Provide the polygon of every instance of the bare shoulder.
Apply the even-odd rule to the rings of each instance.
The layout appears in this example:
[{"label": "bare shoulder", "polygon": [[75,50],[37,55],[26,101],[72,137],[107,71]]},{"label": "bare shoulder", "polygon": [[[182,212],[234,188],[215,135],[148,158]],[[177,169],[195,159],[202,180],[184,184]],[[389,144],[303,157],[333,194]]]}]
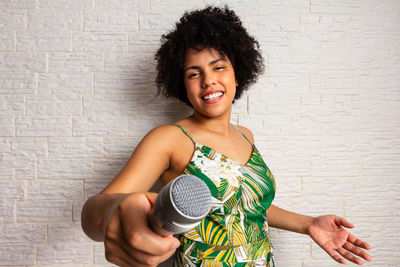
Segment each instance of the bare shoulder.
[{"label": "bare shoulder", "polygon": [[248,139],[253,143],[254,143],[254,136],[252,132],[247,128],[243,126],[239,125],[237,125],[237,126]]},{"label": "bare shoulder", "polygon": [[180,136],[180,132],[178,128],[176,126],[170,125],[162,125],[154,128],[145,135],[142,141],[144,143],[147,145],[155,147],[157,150],[164,149],[162,150],[167,150],[171,149],[171,143],[173,143],[178,140]]}]

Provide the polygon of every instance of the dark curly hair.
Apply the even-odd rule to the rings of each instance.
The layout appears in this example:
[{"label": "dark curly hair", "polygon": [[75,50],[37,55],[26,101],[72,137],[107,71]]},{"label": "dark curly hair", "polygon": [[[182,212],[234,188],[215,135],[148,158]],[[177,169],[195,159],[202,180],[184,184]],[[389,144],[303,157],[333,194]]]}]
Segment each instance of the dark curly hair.
[{"label": "dark curly hair", "polygon": [[223,56],[227,56],[231,62],[235,72],[235,77],[238,84],[234,101],[239,98],[246,89],[257,80],[258,75],[262,73],[264,69],[263,59],[260,50],[259,43],[246,31],[237,15],[227,7],[223,9],[216,7],[206,7],[205,9],[186,12],[177,24],[175,29],[167,34],[162,36],[161,40],[162,44],[155,56],[157,63],[157,71],[156,84],[159,92],[168,97],[175,97],[192,107],[187,96],[183,76],[184,78],[183,64],[186,51],[190,48],[197,50],[207,47],[212,48],[219,52]]}]

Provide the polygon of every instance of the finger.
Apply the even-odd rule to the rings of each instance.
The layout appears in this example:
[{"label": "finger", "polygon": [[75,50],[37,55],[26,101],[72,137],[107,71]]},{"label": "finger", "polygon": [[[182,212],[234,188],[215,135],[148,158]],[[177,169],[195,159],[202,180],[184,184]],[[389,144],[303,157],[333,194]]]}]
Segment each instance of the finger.
[{"label": "finger", "polygon": [[357,246],[368,250],[371,249],[371,246],[367,243],[355,237],[354,235],[350,234],[349,235],[347,240]]},{"label": "finger", "polygon": [[333,250],[325,250],[328,254],[330,256],[336,261],[339,263],[344,264],[347,262],[342,258]]},{"label": "finger", "polygon": [[339,225],[343,226],[347,228],[354,228],[354,225],[352,224],[344,218],[340,217],[337,216],[336,219],[336,223]]},{"label": "finger", "polygon": [[135,266],[137,265],[133,265],[137,263],[127,252],[116,243],[113,241],[109,239],[108,239],[104,241],[105,251],[105,258],[110,262],[118,265],[119,266]]},{"label": "finger", "polygon": [[372,260],[371,259],[371,257],[364,251],[358,247],[349,242],[347,242],[343,245],[343,249],[344,248],[354,254],[368,261]]},{"label": "finger", "polygon": [[[179,240],[172,236],[164,237],[157,234],[151,229],[148,222],[148,218],[145,212],[141,208],[133,209],[132,219],[128,221],[124,222],[123,228],[129,245],[134,248],[139,249],[144,252],[149,254],[156,255],[160,256],[170,252],[171,250],[175,250],[180,244]],[[150,204],[146,197],[138,205],[146,206]]]},{"label": "finger", "polygon": [[362,265],[362,260],[359,259],[352,254],[348,251],[342,247],[340,248],[338,248],[337,251],[341,256],[350,261],[359,265]]}]

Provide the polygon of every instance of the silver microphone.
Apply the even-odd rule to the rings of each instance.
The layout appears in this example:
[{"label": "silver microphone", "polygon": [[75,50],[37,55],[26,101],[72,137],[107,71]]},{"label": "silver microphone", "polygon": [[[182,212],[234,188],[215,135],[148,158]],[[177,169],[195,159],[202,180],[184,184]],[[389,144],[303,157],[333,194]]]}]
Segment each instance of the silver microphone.
[{"label": "silver microphone", "polygon": [[149,215],[149,219],[150,225],[154,232],[160,235],[165,236],[182,233],[195,227],[200,223],[203,218],[207,215],[211,208],[212,198],[211,193],[208,187],[201,179],[193,175],[189,175],[183,174],[174,179],[162,188],[157,197],[153,210]]}]

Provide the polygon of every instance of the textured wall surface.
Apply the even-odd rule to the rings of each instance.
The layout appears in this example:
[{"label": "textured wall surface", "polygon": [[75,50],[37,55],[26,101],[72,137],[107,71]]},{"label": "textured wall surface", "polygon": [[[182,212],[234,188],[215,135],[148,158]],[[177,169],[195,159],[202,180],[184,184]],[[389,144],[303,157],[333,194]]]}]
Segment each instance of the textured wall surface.
[{"label": "textured wall surface", "polygon": [[[256,144],[276,178],[278,190],[274,204],[293,211],[314,215],[333,213],[344,216],[357,226],[352,232],[372,244],[374,261],[364,266],[399,267],[400,261],[400,1],[394,0],[257,0],[219,1],[215,0],[0,0],[0,266],[112,266],[105,261],[102,243],[91,242],[82,232],[80,226],[80,211],[85,200],[102,189],[124,164],[143,135],[157,125],[170,123],[191,111],[175,101],[157,96],[153,82],[155,75],[153,55],[159,44],[160,35],[169,29],[185,10],[212,4],[221,5],[228,3],[241,17],[248,30],[259,40],[265,58],[266,72],[235,106],[232,121],[250,127],[256,138]],[[306,236],[272,229],[277,267],[292,267],[339,266]]]}]

